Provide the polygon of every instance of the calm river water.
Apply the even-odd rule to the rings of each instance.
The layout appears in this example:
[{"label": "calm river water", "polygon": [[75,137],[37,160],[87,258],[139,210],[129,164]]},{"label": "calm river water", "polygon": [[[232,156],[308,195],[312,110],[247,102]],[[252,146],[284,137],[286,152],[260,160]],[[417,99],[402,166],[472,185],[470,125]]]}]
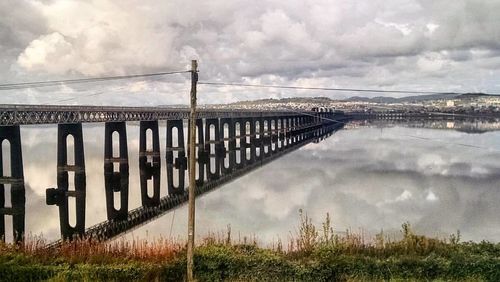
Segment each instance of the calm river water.
[{"label": "calm river water", "polygon": [[[234,236],[255,234],[261,242],[267,243],[280,238],[284,240],[296,232],[300,208],[305,211],[319,224],[329,212],[335,229],[340,232],[347,229],[373,234],[381,231],[397,234],[403,222],[409,221],[418,233],[434,236],[445,236],[460,230],[463,240],[500,242],[500,131],[495,131],[497,124],[471,122],[464,131],[453,122],[425,123],[377,123],[355,122],[318,144],[310,144],[206,195],[197,199],[197,234],[202,236],[210,232],[222,232],[230,225]],[[45,188],[56,186],[56,146],[57,128],[53,126],[33,127],[27,126],[21,128],[26,190],[26,228],[28,233],[41,235],[50,240],[59,238],[58,208],[45,205]],[[103,166],[104,125],[84,125],[85,150],[87,177],[87,226],[106,220]],[[187,212],[184,206],[124,236],[130,238],[184,237],[186,232]],[[128,125],[128,134],[130,169],[130,209],[140,206],[138,151],[138,126]],[[166,194],[166,181],[162,170],[162,196]],[[165,126],[160,122],[160,136],[164,136]]]}]

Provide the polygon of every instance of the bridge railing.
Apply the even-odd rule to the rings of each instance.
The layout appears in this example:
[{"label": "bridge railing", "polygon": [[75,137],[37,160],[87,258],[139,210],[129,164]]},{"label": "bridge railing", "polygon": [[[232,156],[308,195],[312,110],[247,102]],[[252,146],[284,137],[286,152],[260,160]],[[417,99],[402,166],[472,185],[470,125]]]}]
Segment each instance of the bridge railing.
[{"label": "bridge railing", "polygon": [[[138,107],[120,107],[72,106],[53,106],[47,105],[43,106],[33,105],[0,105],[0,126],[17,125],[43,124],[79,123],[102,122],[143,121],[166,120],[186,119],[189,118],[189,109],[185,108]],[[250,117],[289,116],[297,115],[297,112],[285,111],[260,111],[240,109],[234,110],[201,109],[197,111],[197,118],[227,118]]]}]

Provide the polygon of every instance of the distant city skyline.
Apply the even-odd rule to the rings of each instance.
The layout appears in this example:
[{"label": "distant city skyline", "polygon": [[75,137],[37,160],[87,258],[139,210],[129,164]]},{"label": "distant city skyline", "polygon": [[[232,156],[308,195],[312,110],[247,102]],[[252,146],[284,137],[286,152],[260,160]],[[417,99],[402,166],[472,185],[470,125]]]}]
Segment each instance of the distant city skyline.
[{"label": "distant city skyline", "polygon": [[[454,92],[500,92],[500,28],[497,18],[500,13],[500,1],[393,0],[357,1],[342,0],[328,1],[264,1],[258,5],[250,1],[169,1],[163,4],[156,1],[71,1],[55,0],[21,1],[8,0],[0,2],[0,83],[129,74],[187,69],[191,59],[199,59],[201,80],[243,83],[255,83],[317,87],[346,87]],[[35,103],[133,105],[187,104],[188,75],[149,81],[139,80],[88,85],[66,85],[55,87],[0,92],[0,103]],[[273,89],[250,89],[234,87],[205,86],[199,88],[199,103],[222,103],[267,98],[324,96],[337,99],[353,96],[383,96],[379,94]],[[384,94],[393,97],[406,95]]]}]

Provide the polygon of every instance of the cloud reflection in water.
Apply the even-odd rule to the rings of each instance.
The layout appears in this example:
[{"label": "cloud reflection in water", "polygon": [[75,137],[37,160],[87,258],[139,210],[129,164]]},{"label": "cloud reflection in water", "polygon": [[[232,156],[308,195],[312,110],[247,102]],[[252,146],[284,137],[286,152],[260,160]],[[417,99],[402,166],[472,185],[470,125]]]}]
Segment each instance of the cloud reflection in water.
[{"label": "cloud reflection in water", "polygon": [[[397,231],[403,222],[410,221],[419,233],[431,235],[445,235],[460,230],[465,240],[483,240],[500,241],[500,190],[500,132],[493,131],[480,134],[469,134],[457,131],[398,127],[387,128],[358,128],[340,131],[319,144],[310,144],[198,199],[197,204],[197,234],[223,230],[230,224],[233,231],[246,235],[254,234],[265,243],[279,237],[285,240],[295,232],[300,207],[305,210],[319,223],[328,211],[331,215],[335,229],[341,231],[351,227],[355,231],[361,228],[368,233]],[[23,148],[27,197],[27,231],[36,234],[43,232],[45,238],[56,239],[59,235],[58,208],[45,205],[45,189],[56,184],[56,126],[22,127]],[[103,125],[84,125],[87,178],[87,227],[106,219],[103,167]],[[175,213],[171,212],[126,236],[147,237],[185,236],[187,217],[186,207],[181,207]],[[140,205],[138,157],[138,127],[128,126],[130,173],[130,209]],[[162,167],[162,196],[166,194],[165,163]],[[457,144],[474,144],[488,149],[465,147]],[[160,136],[165,136],[165,125],[160,123]],[[434,139],[430,140],[412,138],[408,135]],[[161,146],[166,147],[163,139]]]}]

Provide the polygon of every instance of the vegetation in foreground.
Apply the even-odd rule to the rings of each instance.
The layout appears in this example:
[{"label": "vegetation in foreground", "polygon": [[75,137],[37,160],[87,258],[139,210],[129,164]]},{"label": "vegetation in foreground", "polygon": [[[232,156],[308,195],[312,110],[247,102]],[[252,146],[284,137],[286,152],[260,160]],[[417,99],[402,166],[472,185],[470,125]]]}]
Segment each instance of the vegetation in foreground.
[{"label": "vegetation in foreground", "polygon": [[[383,280],[500,281],[500,244],[487,243],[460,242],[459,232],[445,239],[437,239],[416,235],[407,222],[402,227],[402,240],[389,240],[382,233],[366,241],[362,236],[348,232],[344,235],[334,234],[328,214],[324,223],[319,227],[314,226],[308,216],[301,213],[299,227],[295,238],[284,247],[279,240],[269,248],[260,248],[254,239],[232,240],[230,229],[223,235],[209,234],[197,248],[195,254],[195,275],[199,281],[332,281]],[[22,245],[0,245],[0,281],[28,281],[45,280],[54,281],[95,280],[118,281],[122,280],[145,281],[183,281],[185,272],[185,248],[183,244],[162,240],[151,242],[135,240],[106,243],[83,240],[65,244],[60,248],[48,251],[43,241],[30,239]]]}]

